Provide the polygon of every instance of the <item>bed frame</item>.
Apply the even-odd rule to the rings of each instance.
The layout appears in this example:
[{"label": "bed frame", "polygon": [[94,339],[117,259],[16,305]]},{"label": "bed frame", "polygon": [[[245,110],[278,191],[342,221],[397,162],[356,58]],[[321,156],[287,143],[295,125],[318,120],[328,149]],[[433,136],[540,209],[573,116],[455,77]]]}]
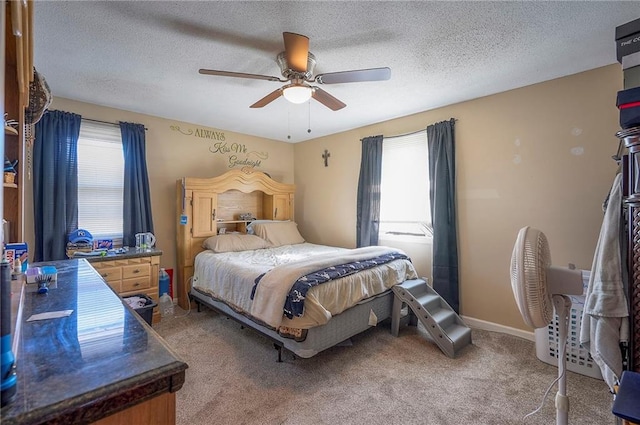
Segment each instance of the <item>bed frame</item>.
[{"label": "bed frame", "polygon": [[369,322],[371,310],[375,314],[378,322],[391,317],[394,296],[393,291],[389,290],[375,297],[369,298],[333,317],[324,325],[308,329],[305,341],[297,341],[290,338],[286,338],[269,328],[265,327],[238,313],[223,303],[195,289],[190,292],[191,299],[197,303],[199,312],[202,304],[235,320],[261,334],[273,342],[274,346],[278,351],[278,362],[282,362],[282,352],[283,348],[302,358],[309,358],[324,350],[334,346],[368,329],[372,326]]},{"label": "bed frame", "polygon": [[295,186],[276,182],[265,173],[242,169],[233,169],[222,175],[208,179],[186,177],[177,181],[176,191],[177,209],[177,250],[178,262],[176,283],[178,303],[182,308],[188,309],[191,302],[196,302],[199,311],[201,305],[205,305],[257,331],[271,340],[278,351],[278,361],[281,361],[282,347],[303,358],[311,357],[318,353],[370,328],[370,312],[374,312],[379,322],[391,317],[393,302],[393,290],[366,300],[334,317],[324,325],[309,329],[305,340],[300,342],[282,336],[273,330],[255,322],[208,295],[192,288],[190,282],[193,272],[195,256],[203,250],[202,244],[205,239],[216,234],[223,227],[227,233],[233,231],[246,233],[246,226],[250,221],[245,219],[244,214],[250,213],[256,219],[294,220],[294,198]]}]

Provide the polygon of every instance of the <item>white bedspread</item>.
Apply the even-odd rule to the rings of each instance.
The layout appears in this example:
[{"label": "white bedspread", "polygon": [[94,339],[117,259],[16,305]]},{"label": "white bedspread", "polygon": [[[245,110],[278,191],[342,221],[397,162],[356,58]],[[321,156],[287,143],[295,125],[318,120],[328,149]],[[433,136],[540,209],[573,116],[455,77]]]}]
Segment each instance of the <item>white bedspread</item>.
[{"label": "white bedspread", "polygon": [[[225,302],[233,308],[243,312],[275,328],[282,326],[306,329],[324,324],[333,316],[365,299],[376,295],[405,280],[417,277],[414,267],[409,260],[396,260],[381,266],[315,286],[308,291],[305,301],[304,315],[299,318],[288,319],[282,315],[286,296],[291,286],[298,277],[336,262],[340,264],[358,259],[370,258],[393,249],[386,247],[371,247],[359,250],[354,250],[304,243],[257,250],[218,254],[206,250],[196,256],[193,286]],[[264,276],[257,288],[254,301],[249,298],[256,278],[275,268],[281,268],[284,275],[269,273]]]}]

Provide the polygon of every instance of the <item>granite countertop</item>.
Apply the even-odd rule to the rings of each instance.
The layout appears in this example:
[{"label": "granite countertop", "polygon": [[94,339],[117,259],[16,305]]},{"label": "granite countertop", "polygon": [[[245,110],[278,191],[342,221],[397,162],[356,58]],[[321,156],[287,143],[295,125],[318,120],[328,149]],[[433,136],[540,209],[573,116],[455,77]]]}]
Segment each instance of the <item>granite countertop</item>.
[{"label": "granite countertop", "polygon": [[[61,261],[36,264],[32,266],[53,265],[58,269],[57,283],[44,295],[25,290],[22,305],[21,331],[18,338],[16,358],[18,383],[16,398],[0,411],[1,424],[50,424],[89,423],[136,404],[141,400],[165,393],[178,391],[182,386],[187,366],[155,331],[132,309],[123,302],[84,258]],[[34,321],[26,321],[34,314],[63,310],[73,310],[68,317]]]}]

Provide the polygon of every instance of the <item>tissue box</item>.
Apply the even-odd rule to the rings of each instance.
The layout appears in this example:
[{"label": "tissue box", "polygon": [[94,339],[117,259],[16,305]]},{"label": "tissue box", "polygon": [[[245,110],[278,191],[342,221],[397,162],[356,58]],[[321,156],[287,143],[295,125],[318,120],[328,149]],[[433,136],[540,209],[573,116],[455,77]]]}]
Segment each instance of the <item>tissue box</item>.
[{"label": "tissue box", "polygon": [[37,283],[40,278],[44,278],[50,282],[57,282],[57,269],[53,266],[44,266],[42,267],[32,267],[26,270],[26,280],[28,284]]},{"label": "tissue box", "polygon": [[111,239],[98,239],[93,241],[93,250],[108,249],[106,250],[113,249],[113,240]]},{"label": "tissue box", "polygon": [[47,290],[53,289],[57,289],[57,269],[53,266],[43,266],[41,267],[32,267],[27,269],[25,274],[27,283],[26,287],[26,291],[30,293],[40,292],[40,282],[45,281]]},{"label": "tissue box", "polygon": [[14,261],[16,258],[20,259],[22,266],[22,273],[26,272],[28,265],[28,248],[26,243],[10,243],[5,245],[5,255],[10,264],[10,267],[13,272]]}]

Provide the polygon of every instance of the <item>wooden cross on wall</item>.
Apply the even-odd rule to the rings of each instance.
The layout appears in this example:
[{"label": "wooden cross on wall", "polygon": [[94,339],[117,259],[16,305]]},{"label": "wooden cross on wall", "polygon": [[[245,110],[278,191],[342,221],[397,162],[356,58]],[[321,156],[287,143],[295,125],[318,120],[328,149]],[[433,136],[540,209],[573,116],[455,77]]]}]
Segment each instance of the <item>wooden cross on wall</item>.
[{"label": "wooden cross on wall", "polygon": [[323,154],[322,157],[324,160],[324,166],[327,167],[328,167],[328,159],[330,156],[330,154],[327,149],[325,149]]}]

